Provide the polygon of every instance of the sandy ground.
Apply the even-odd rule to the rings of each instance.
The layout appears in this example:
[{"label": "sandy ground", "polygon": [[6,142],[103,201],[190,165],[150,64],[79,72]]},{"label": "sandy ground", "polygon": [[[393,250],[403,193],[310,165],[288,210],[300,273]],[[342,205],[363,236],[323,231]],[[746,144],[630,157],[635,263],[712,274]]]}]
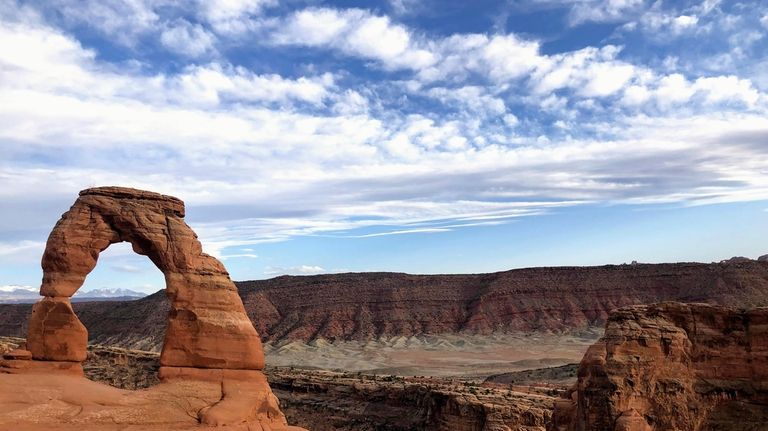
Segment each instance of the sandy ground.
[{"label": "sandy ground", "polygon": [[557,366],[580,361],[588,347],[596,341],[602,333],[599,328],[576,335],[566,335],[542,333],[512,333],[485,335],[456,335],[397,337],[365,342],[329,342],[321,339],[310,343],[293,342],[276,345],[266,343],[265,350],[268,366],[285,366],[408,376],[420,375],[431,376],[456,376],[472,378],[482,378],[492,374],[536,368]]}]

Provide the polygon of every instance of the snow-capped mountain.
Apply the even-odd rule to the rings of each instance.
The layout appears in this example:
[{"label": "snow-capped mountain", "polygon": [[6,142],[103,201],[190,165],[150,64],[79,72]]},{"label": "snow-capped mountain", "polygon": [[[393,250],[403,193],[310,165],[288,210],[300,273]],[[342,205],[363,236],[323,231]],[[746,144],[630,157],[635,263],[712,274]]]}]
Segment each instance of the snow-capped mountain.
[{"label": "snow-capped mountain", "polygon": [[39,298],[38,288],[30,286],[14,285],[0,285],[0,303],[11,303],[34,302],[38,300]]},{"label": "snow-capped mountain", "polygon": [[[147,295],[145,293],[123,288],[102,288],[100,289],[92,289],[87,291],[79,290],[72,298],[72,302],[85,301],[96,301],[127,300],[138,299]],[[38,287],[18,285],[0,285],[0,303],[33,303],[40,299]]]},{"label": "snow-capped mountain", "polygon": [[108,299],[115,298],[140,298],[146,296],[145,293],[123,288],[103,288],[99,289],[94,289],[86,291],[80,290],[74,295],[80,299],[87,298],[91,298],[95,299],[100,298]]}]

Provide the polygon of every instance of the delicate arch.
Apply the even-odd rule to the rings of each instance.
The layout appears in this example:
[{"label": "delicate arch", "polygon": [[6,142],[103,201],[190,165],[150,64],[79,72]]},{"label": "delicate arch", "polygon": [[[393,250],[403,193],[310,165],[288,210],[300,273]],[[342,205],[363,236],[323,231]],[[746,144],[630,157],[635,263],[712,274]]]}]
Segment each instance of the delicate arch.
[{"label": "delicate arch", "polygon": [[85,359],[88,332],[73,312],[70,300],[96,265],[99,254],[111,244],[124,241],[130,242],[135,252],[149,257],[165,276],[166,292],[171,304],[167,329],[161,356],[161,366],[168,367],[208,368],[259,370],[263,368],[264,358],[259,336],[248,318],[235,286],[221,262],[204,253],[195,233],[184,221],[184,204],[180,199],[151,192],[119,187],[99,187],[82,191],[73,206],[60,219],[50,234],[42,260],[43,276],[40,294],[44,296],[33,308],[28,335],[28,348],[37,360],[81,362]]}]

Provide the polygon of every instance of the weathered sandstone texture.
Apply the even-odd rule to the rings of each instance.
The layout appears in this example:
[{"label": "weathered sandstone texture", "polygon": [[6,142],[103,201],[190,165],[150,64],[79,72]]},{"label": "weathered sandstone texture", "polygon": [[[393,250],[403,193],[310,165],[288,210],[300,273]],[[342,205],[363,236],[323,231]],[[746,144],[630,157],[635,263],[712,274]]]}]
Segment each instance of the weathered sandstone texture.
[{"label": "weathered sandstone texture", "polygon": [[697,431],[702,430],[768,430],[768,307],[749,310],[698,304],[662,303],[656,305],[634,306],[621,309],[612,314],[608,320],[604,337],[587,351],[580,365],[577,384],[565,398],[557,401],[550,429],[560,431],[640,431],[663,430]]},{"label": "weathered sandstone texture", "polygon": [[[169,308],[165,336],[161,354],[159,376],[171,388],[187,387],[185,381],[206,382],[218,391],[219,399],[195,411],[202,424],[215,426],[251,423],[258,428],[285,429],[286,422],[263,374],[264,356],[259,336],[247,315],[236,288],[224,267],[217,259],[204,253],[195,233],[184,221],[184,203],[178,199],[150,192],[118,187],[101,187],[84,190],[71,208],[60,219],[50,234],[42,260],[43,278],[40,293],[44,297],[33,306],[28,328],[27,347],[32,360],[17,353],[0,361],[0,373],[15,374],[67,371],[68,377],[76,378],[83,373],[80,363],[86,359],[87,331],[74,312],[70,300],[96,265],[100,253],[112,244],[125,241],[131,243],[134,251],[149,258],[165,275]],[[115,393],[115,406],[119,406],[128,395]],[[60,384],[86,388],[90,385],[55,380]],[[195,394],[191,391],[178,396],[182,398]]]}]

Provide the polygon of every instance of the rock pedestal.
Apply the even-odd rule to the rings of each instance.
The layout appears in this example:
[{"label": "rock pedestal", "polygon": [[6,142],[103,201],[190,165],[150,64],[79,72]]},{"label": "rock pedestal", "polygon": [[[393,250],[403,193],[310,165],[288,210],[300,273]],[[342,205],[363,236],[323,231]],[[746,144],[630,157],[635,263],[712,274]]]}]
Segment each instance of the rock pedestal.
[{"label": "rock pedestal", "polygon": [[577,384],[566,397],[555,404],[554,420],[549,429],[553,431],[641,431],[664,430],[766,430],[768,422],[768,307],[746,310],[702,304],[669,303],[627,307],[613,312],[608,320],[604,337],[588,349],[579,367]]},{"label": "rock pedestal", "polygon": [[100,253],[113,243],[130,242],[136,253],[147,256],[165,275],[166,291],[171,307],[161,358],[163,380],[191,379],[220,382],[223,395],[221,401],[199,411],[201,423],[218,425],[253,422],[278,431],[287,425],[263,374],[264,356],[259,336],[247,315],[236,288],[220,261],[204,253],[195,233],[184,221],[185,210],[183,202],[176,198],[151,192],[119,187],[99,187],[82,191],[73,206],[63,215],[50,234],[42,260],[43,278],[40,293],[43,297],[33,308],[29,324],[28,340],[29,358],[4,359],[1,372],[73,370],[82,374],[80,363],[86,359],[87,331],[73,311],[70,300],[96,265]]}]

